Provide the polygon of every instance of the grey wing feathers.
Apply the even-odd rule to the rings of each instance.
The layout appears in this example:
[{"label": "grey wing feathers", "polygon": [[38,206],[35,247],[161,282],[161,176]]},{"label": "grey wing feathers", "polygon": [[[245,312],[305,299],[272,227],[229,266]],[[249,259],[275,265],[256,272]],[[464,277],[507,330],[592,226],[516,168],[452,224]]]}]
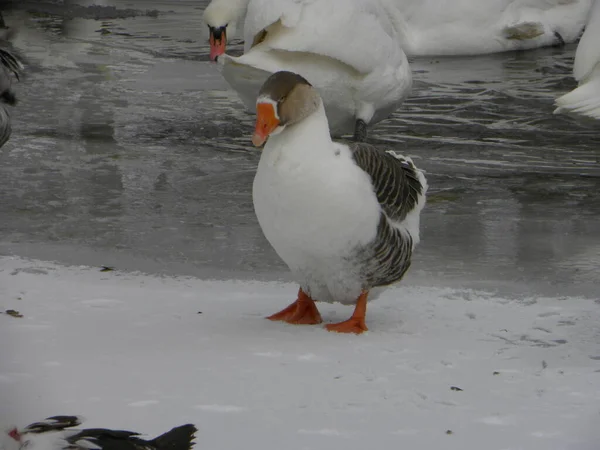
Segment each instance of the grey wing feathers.
[{"label": "grey wing feathers", "polygon": [[359,250],[358,257],[361,262],[364,288],[388,285],[401,279],[410,266],[413,246],[413,236],[400,230],[395,224],[404,220],[411,211],[419,206],[420,197],[426,192],[426,181],[409,158],[405,158],[390,151],[383,151],[365,143],[354,143],[350,145],[355,163],[370,176],[376,196],[382,210],[375,238],[369,245]]},{"label": "grey wing feathers", "polygon": [[3,91],[6,89],[10,88],[11,78],[14,75],[19,81],[21,75],[24,70],[23,59],[13,45],[11,40],[16,32],[13,29],[2,33],[0,31],[0,65],[2,68],[2,78],[0,81],[0,90]]},{"label": "grey wing feathers", "polygon": [[383,214],[382,214],[378,225],[376,237],[372,244],[370,251],[364,254],[370,256],[364,260],[363,273],[368,286],[385,286],[400,280],[409,268],[411,264],[413,241],[412,236],[401,233],[398,229],[391,226]]},{"label": "grey wing feathers", "polygon": [[24,68],[23,64],[17,56],[9,51],[4,49],[0,48],[0,63],[12,73],[19,81],[20,75]]},{"label": "grey wing feathers", "polygon": [[9,140],[12,130],[11,122],[10,118],[10,114],[6,106],[0,104],[0,148]]},{"label": "grey wing feathers", "polygon": [[424,188],[416,168],[410,159],[402,157],[390,151],[382,151],[368,144],[360,143],[353,143],[350,147],[353,152],[353,158],[358,166],[370,175],[377,198],[383,210],[389,219],[400,222],[405,219],[407,214],[416,207],[419,201],[419,195],[423,194]]}]

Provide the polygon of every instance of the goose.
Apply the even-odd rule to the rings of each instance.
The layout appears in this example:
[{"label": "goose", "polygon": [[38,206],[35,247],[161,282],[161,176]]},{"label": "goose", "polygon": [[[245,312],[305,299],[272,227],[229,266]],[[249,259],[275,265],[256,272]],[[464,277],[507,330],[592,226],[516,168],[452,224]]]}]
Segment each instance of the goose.
[{"label": "goose", "polygon": [[596,0],[592,10],[584,33],[578,45],[575,56],[573,72],[574,78],[580,83],[577,88],[555,100],[556,108],[554,113],[574,113],[600,120],[600,0]]},{"label": "goose", "polygon": [[22,61],[13,48],[11,41],[14,35],[14,30],[5,30],[0,33],[0,149],[9,139],[12,131],[10,113],[6,105],[14,106],[17,102],[17,98],[12,88],[13,77],[19,80],[24,68]]},{"label": "goose", "polygon": [[410,158],[363,143],[342,144],[332,141],[323,102],[317,90],[301,75],[287,71],[279,71],[269,77],[260,90],[256,103],[257,117],[252,143],[263,150],[253,184],[253,202],[256,215],[264,235],[281,259],[285,262],[300,285],[296,301],[268,318],[293,324],[319,324],[322,320],[315,301],[356,305],[350,320],[325,326],[330,331],[360,334],[368,329],[365,322],[368,294],[372,288],[391,284],[400,280],[409,268],[413,251],[419,240],[420,213],[424,206],[427,187],[426,179]]},{"label": "goose", "polygon": [[[254,112],[256,95],[267,77],[278,71],[286,70],[301,74],[321,92],[332,133],[336,136],[352,133],[357,141],[366,141],[368,128],[392,114],[409,94],[412,86],[412,75],[408,61],[400,43],[398,34],[381,0],[249,0],[215,0],[205,9],[204,18],[210,29],[211,58],[216,60],[224,78],[237,93],[247,108]],[[225,54],[226,39],[236,31],[243,20],[245,42],[243,55],[236,57]]]},{"label": "goose", "polygon": [[[27,448],[32,450],[50,448],[65,450],[87,450],[91,449],[104,450],[191,450],[197,429],[194,425],[188,424],[177,427],[151,440],[144,440],[139,433],[122,430],[113,430],[100,428],[77,430],[65,430],[81,424],[82,420],[79,416],[58,415],[50,417],[38,422],[33,423],[20,430],[15,427],[10,428],[5,436],[4,449],[9,450]],[[48,439],[32,439],[33,436],[41,436],[49,433]]]}]

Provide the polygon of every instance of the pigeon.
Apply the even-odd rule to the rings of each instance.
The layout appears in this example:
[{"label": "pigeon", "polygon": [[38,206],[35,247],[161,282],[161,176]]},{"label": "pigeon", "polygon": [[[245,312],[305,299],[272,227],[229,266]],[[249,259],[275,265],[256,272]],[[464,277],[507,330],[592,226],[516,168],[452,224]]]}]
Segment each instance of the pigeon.
[{"label": "pigeon", "polygon": [[48,433],[53,435],[53,443],[51,448],[58,450],[191,450],[195,443],[193,442],[197,429],[192,423],[176,427],[165,433],[151,440],[144,440],[139,433],[123,430],[115,430],[100,428],[78,429],[69,429],[81,425],[82,419],[77,416],[58,415],[50,417],[38,422],[33,423],[20,430],[14,426],[8,430],[3,450],[22,450],[28,448],[35,450],[49,447],[36,446],[34,436],[39,436]]}]

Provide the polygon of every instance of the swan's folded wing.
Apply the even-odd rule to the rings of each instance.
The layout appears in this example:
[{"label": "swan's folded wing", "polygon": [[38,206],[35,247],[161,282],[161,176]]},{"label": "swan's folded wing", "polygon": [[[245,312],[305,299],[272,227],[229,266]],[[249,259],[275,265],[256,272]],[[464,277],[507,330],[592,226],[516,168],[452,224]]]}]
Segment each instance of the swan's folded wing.
[{"label": "swan's folded wing", "polygon": [[264,29],[274,24],[280,27],[277,31],[277,39],[268,42],[269,47],[276,50],[314,53],[336,59],[352,67],[361,74],[368,74],[383,61],[396,62],[403,53],[389,15],[378,0],[250,0],[245,23],[245,48],[246,52]]},{"label": "swan's folded wing", "polygon": [[305,4],[310,3],[315,0],[250,0],[248,4],[247,11],[244,23],[244,53],[248,52],[257,36],[266,28],[280,20],[288,27],[293,28],[299,22],[301,13]]}]

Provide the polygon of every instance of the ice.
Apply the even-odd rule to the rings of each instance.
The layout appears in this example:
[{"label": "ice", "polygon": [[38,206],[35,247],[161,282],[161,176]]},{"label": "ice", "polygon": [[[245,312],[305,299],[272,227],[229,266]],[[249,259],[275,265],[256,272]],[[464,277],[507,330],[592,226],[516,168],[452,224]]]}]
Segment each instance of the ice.
[{"label": "ice", "polygon": [[[158,9],[158,17],[65,20],[61,18],[6,14],[6,19],[21,24],[16,46],[26,50],[29,60],[27,78],[16,86],[20,102],[13,115],[13,136],[0,152],[0,253],[63,261],[68,264],[104,264],[124,269],[170,274],[271,280],[285,275],[286,269],[261,234],[252,208],[251,185],[260,153],[249,148],[254,119],[208,59],[207,31],[200,27],[203,3],[180,1],[116,4],[133,10]],[[467,58],[416,59],[411,62],[416,82],[413,94],[396,114],[373,130],[372,141],[411,156],[427,174],[431,190],[422,219],[422,242],[407,278],[447,286],[515,291],[520,294],[594,295],[599,286],[600,243],[596,231],[600,207],[596,194],[600,187],[595,126],[551,114],[552,102],[572,76],[568,64],[575,47]]]}]

